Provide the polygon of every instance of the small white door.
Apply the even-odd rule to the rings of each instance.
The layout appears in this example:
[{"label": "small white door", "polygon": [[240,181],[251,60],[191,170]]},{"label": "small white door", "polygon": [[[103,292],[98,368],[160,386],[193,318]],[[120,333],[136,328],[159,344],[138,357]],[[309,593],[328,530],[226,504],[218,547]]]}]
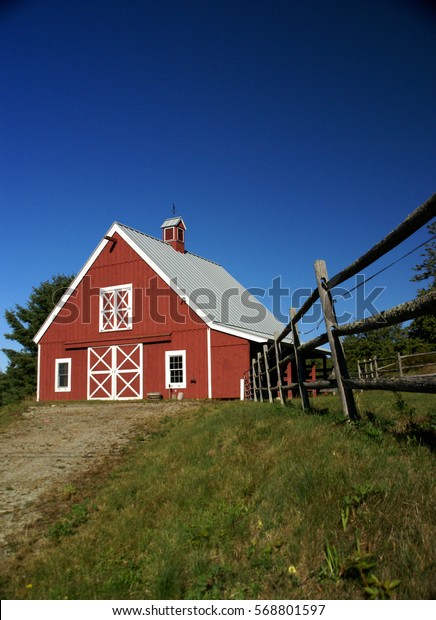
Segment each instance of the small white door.
[{"label": "small white door", "polygon": [[143,398],[142,377],[143,363],[142,344],[131,344],[127,345],[117,345],[89,348],[88,353],[88,399],[110,400],[133,399],[139,399]]}]

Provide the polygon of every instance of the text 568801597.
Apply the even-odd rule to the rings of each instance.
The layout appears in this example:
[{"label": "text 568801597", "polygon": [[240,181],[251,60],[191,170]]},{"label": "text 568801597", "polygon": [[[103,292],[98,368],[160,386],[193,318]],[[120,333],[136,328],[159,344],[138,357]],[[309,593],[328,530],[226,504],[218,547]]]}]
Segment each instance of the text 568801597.
[{"label": "text 568801597", "polygon": [[281,604],[277,605],[273,604],[266,604],[262,605],[260,604],[255,606],[255,610],[254,615],[258,616],[262,615],[267,616],[321,616],[325,608],[325,604]]}]

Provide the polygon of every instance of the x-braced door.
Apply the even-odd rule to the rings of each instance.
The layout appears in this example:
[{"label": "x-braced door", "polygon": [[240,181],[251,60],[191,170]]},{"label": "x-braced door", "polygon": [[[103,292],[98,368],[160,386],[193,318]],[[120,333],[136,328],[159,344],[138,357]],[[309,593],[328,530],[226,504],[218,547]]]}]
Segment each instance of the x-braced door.
[{"label": "x-braced door", "polygon": [[131,345],[117,345],[98,347],[88,349],[88,399],[109,399],[113,400],[124,399],[142,399],[142,373],[143,361],[141,344],[133,344]]}]

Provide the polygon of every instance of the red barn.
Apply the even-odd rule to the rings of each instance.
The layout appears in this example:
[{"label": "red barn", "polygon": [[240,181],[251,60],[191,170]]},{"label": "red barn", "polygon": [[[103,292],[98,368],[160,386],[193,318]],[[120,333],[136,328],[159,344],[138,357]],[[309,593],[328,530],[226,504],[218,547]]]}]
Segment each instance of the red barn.
[{"label": "red barn", "polygon": [[119,223],[114,223],[77,276],[60,302],[47,319],[35,337],[38,347],[38,400],[122,399],[140,399],[155,391],[169,398],[180,391],[188,398],[239,398],[242,375],[250,366],[251,360],[274,333],[282,331],[283,325],[221,266],[185,250],[185,225],[181,217],[173,217],[162,224],[163,239],[160,240]]}]

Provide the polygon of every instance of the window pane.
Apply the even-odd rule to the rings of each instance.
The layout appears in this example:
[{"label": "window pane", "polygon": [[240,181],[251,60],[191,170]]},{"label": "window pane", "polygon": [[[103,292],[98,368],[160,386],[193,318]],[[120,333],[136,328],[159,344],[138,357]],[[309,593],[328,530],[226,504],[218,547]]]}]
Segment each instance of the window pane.
[{"label": "window pane", "polygon": [[68,387],[69,363],[59,363],[58,366],[58,387]]},{"label": "window pane", "polygon": [[121,329],[129,327],[130,310],[129,299],[129,289],[120,289],[115,292],[115,315],[114,319],[115,325],[115,329]]},{"label": "window pane", "polygon": [[170,383],[183,383],[183,358],[180,354],[176,356],[170,356],[169,362],[170,372]]},{"label": "window pane", "polygon": [[181,370],[172,370],[171,373],[171,383],[182,383],[183,381],[183,371]]}]

